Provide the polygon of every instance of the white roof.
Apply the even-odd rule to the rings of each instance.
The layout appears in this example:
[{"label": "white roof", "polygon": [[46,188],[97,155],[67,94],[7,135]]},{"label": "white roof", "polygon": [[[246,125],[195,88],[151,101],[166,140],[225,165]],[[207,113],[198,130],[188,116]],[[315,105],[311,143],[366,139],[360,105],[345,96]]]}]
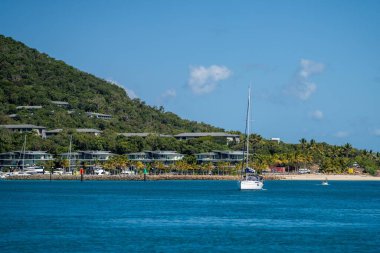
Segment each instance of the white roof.
[{"label": "white roof", "polygon": [[37,126],[29,124],[20,124],[18,125],[0,125],[0,127],[1,127],[9,129],[23,129],[21,128],[28,129],[28,128],[35,129],[45,129],[46,127],[41,126]]},{"label": "white roof", "polygon": [[208,136],[215,137],[238,137],[240,136],[236,134],[232,134],[221,132],[200,132],[196,133],[183,133],[175,135],[174,137],[204,137]]},{"label": "white roof", "polygon": [[82,128],[80,129],[76,129],[77,132],[84,133],[102,133],[102,131],[96,129],[92,129]]}]

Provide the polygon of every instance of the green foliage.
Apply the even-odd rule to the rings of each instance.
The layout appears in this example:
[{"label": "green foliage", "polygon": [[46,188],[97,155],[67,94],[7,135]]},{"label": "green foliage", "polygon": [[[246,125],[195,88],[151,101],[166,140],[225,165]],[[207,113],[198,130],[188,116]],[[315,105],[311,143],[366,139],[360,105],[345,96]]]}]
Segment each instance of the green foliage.
[{"label": "green foliage", "polygon": [[[53,154],[57,154],[68,151],[69,143],[69,135],[73,136],[72,150],[108,150],[119,155],[147,150],[172,150],[185,154],[185,163],[195,164],[194,154],[219,150],[244,150],[244,142],[227,144],[224,139],[207,137],[182,141],[172,138],[160,137],[155,134],[176,134],[182,132],[218,132],[224,130],[206,124],[182,119],[161,107],[160,108],[149,106],[139,99],[130,99],[123,88],[72,67],[10,38],[0,35],[0,124],[32,124],[44,126],[50,129],[60,128],[65,129],[57,135],[44,140],[32,132],[27,135],[27,150],[43,150]],[[250,137],[250,153],[254,154],[251,158],[254,165],[260,170],[273,166],[285,166],[289,168],[298,168],[311,165],[316,166],[322,171],[334,173],[344,173],[355,161],[370,174],[375,174],[380,165],[380,154],[356,149],[348,143],[343,146],[334,146],[312,140],[308,142],[305,138],[301,138],[299,144],[288,144],[269,141],[253,133]],[[11,132],[0,128],[0,153],[21,149],[23,142],[23,134]],[[94,128],[104,131],[101,136],[77,133],[74,128]],[[145,138],[139,137],[126,137],[117,134],[124,132],[143,132],[156,133]],[[113,115],[111,120],[89,118],[86,112],[95,112]],[[42,105],[43,109],[28,110],[15,108],[22,105]],[[70,104],[69,109],[55,106],[51,101],[64,101]],[[209,173],[214,168],[210,163],[200,167],[200,171]],[[230,167],[219,165],[217,173],[222,173]],[[124,160],[119,156],[116,167],[122,167]],[[181,169],[186,170],[186,164],[180,163]],[[17,114],[16,118],[10,118],[8,114]],[[141,171],[141,165],[136,165]],[[112,167],[116,164],[108,164]]]},{"label": "green foliage", "polygon": [[[209,125],[181,119],[176,115],[159,108],[149,106],[139,99],[130,99],[123,88],[89,74],[76,69],[24,45],[12,39],[0,35],[0,124],[25,123],[45,126],[50,129],[59,128],[93,128],[118,132],[145,132],[175,134],[181,132],[208,131],[222,131],[222,129],[213,127]],[[112,115],[112,119],[108,120],[89,118],[85,112],[98,112]],[[51,103],[51,101],[64,101],[70,103],[70,109],[75,113],[68,114],[68,109],[59,107]],[[33,110],[16,110],[17,105],[42,105],[43,109]],[[6,115],[18,113],[18,118],[12,120]],[[104,144],[98,143],[99,148]]]}]

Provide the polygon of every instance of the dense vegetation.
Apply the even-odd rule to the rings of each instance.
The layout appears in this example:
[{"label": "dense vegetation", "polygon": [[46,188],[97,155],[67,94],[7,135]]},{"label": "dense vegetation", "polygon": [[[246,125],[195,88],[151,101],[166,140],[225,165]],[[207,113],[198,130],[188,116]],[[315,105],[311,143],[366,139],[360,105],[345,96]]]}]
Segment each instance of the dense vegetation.
[{"label": "dense vegetation", "polygon": [[[0,35],[0,124],[26,123],[44,126],[50,128],[94,128],[102,130],[106,129],[118,132],[138,132],[177,133],[189,131],[222,131],[222,129],[205,124],[181,119],[173,113],[165,112],[163,108],[157,108],[149,106],[139,99],[130,99],[123,88],[72,67],[26,46],[20,42]],[[85,112],[95,112],[113,115],[112,120],[100,120],[88,118]],[[50,101],[64,101],[69,103],[74,113],[68,115],[67,110],[53,105]],[[17,110],[15,106],[24,106],[27,105],[43,105],[42,109],[32,110]],[[17,114],[17,118],[11,119],[6,115]]]},{"label": "dense vegetation", "polygon": [[[9,38],[0,35],[0,124],[32,124],[45,126],[49,129],[64,128],[64,131],[48,139],[43,139],[32,133],[28,134],[27,149],[32,150],[45,150],[53,154],[67,152],[69,144],[69,135],[73,135],[73,150],[108,150],[120,155],[127,153],[148,150],[174,150],[186,155],[185,162],[189,164],[194,164],[195,160],[194,154],[216,150],[243,150],[243,142],[227,144],[221,140],[208,137],[184,141],[180,141],[173,138],[151,135],[146,138],[138,137],[126,137],[116,134],[122,132],[147,132],[165,134],[174,134],[182,132],[207,132],[224,130],[205,124],[181,119],[173,113],[165,112],[163,108],[157,108],[149,106],[139,99],[130,99],[123,88],[76,69]],[[334,146],[312,140],[308,141],[301,139],[299,144],[276,143],[264,139],[258,135],[252,135],[250,139],[253,156],[253,162],[256,168],[265,169],[270,166],[281,166],[291,169],[303,167],[316,168],[326,172],[343,173],[356,162],[369,173],[375,174],[380,165],[380,154],[371,151],[354,149],[349,143],[343,146]],[[5,129],[0,129],[0,152],[20,150],[23,142],[23,135],[19,133],[12,133]],[[74,128],[94,128],[103,130],[103,134],[99,137],[77,133]],[[113,115],[111,120],[105,120],[90,118],[85,114],[89,111]],[[67,101],[73,113],[69,114],[66,108],[58,107],[50,102],[53,101]],[[31,110],[20,110],[15,107],[24,105],[42,105],[43,109]],[[10,114],[18,114],[13,118],[9,117]]]}]

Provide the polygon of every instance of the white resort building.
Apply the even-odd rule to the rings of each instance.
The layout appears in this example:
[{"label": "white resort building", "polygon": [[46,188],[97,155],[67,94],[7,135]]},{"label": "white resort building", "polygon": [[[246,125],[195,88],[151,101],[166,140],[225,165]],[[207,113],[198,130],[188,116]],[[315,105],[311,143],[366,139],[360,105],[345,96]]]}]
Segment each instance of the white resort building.
[{"label": "white resort building", "polygon": [[112,115],[99,113],[91,112],[86,112],[88,116],[88,117],[92,118],[105,119],[111,119],[112,117]]},{"label": "white resort building", "polygon": [[144,152],[140,152],[127,154],[129,160],[134,161],[140,161],[144,163],[159,162],[161,162],[166,165],[176,163],[174,162],[179,161],[184,158],[184,154],[180,154],[175,151],[146,151]]},{"label": "white resort building", "polygon": [[14,151],[12,152],[0,153],[0,165],[1,169],[14,168],[23,169],[28,167],[37,166],[42,166],[46,161],[53,160],[53,156],[45,151]]},{"label": "white resort building", "polygon": [[201,164],[202,163],[209,163],[209,162],[213,163],[224,162],[228,162],[232,164],[235,164],[243,161],[245,152],[241,151],[214,151],[212,152],[195,154],[197,162],[197,163]]},{"label": "white resort building", "polygon": [[60,155],[61,159],[70,159],[70,167],[72,168],[81,166],[85,165],[87,167],[93,167],[97,166],[106,161],[111,157],[115,155],[109,151],[75,151],[77,152],[65,153],[61,153]]},{"label": "white resort building", "polygon": [[197,138],[208,137],[212,137],[212,138],[225,140],[227,144],[231,142],[240,142],[240,136],[236,134],[232,134],[221,132],[200,132],[198,133],[183,133],[175,135],[173,136],[177,139],[182,140],[187,140]]},{"label": "white resort building", "polygon": [[46,127],[41,126],[37,126],[29,124],[21,124],[17,125],[0,125],[0,128],[4,128],[14,132],[24,133],[29,132],[34,132],[40,136],[42,137],[46,137],[45,136]]}]

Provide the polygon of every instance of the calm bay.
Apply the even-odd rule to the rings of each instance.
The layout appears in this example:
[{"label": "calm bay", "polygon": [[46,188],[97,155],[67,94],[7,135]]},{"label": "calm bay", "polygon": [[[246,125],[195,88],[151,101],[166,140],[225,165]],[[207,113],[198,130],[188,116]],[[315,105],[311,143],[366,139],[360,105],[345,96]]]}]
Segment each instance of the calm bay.
[{"label": "calm bay", "polygon": [[380,181],[331,181],[329,186],[323,186],[317,181],[266,181],[263,191],[238,191],[236,181],[146,181],[6,181],[0,181],[0,247],[2,252],[225,252],[246,251],[269,252],[380,252]]}]

